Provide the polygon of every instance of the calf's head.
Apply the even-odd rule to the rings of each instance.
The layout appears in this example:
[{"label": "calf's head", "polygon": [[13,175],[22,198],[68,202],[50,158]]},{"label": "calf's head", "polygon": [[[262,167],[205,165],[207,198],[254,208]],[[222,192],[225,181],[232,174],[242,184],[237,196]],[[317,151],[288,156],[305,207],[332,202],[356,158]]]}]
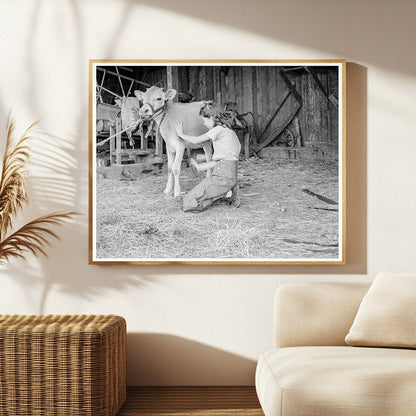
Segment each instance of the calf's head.
[{"label": "calf's head", "polygon": [[134,91],[135,96],[143,103],[139,111],[139,115],[144,119],[149,118],[161,111],[165,104],[168,100],[172,100],[176,94],[176,90],[170,89],[165,92],[162,88],[156,86],[152,86],[144,92],[138,90]]}]

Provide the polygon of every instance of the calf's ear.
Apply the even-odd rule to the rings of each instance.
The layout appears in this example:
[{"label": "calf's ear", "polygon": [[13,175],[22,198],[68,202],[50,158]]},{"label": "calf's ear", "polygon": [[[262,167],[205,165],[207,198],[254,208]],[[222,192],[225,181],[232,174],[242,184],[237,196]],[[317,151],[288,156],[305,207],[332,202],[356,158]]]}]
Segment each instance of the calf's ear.
[{"label": "calf's ear", "polygon": [[136,96],[141,102],[143,98],[143,92],[139,90],[135,90],[134,93],[135,97]]},{"label": "calf's ear", "polygon": [[176,95],[177,91],[174,89],[170,89],[166,91],[165,96],[167,100],[173,100]]}]

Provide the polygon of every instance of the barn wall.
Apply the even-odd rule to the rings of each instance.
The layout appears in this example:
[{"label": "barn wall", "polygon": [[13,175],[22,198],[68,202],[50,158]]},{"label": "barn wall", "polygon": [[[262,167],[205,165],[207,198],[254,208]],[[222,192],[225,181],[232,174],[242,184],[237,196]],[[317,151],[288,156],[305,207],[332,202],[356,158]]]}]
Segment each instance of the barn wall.
[{"label": "barn wall", "polygon": [[[254,143],[258,139],[267,123],[272,118],[283,101],[288,89],[287,85],[279,74],[277,68],[272,66],[238,66],[232,67],[219,66],[215,67],[207,66],[180,68],[179,91],[192,94],[196,100],[214,100],[223,106],[228,103],[233,103],[239,113],[252,112],[253,118],[248,115],[248,119],[253,125]],[[337,111],[326,99],[309,74],[302,70],[298,70],[287,74],[304,101],[297,116],[302,136],[302,142],[304,146],[338,145],[338,128]],[[317,76],[328,93],[338,94],[338,80],[337,69],[323,71],[316,69]],[[295,134],[295,127],[293,121],[287,128]],[[284,118],[288,115],[283,112],[278,113],[278,117]]]},{"label": "barn wall", "polygon": [[[128,0],[38,1],[4,0],[0,3],[0,125],[3,131],[8,112],[12,108],[19,133],[40,116],[42,128],[57,137],[44,136],[33,145],[30,169],[30,204],[15,225],[51,211],[69,209],[83,213],[73,223],[57,229],[61,239],[48,249],[48,258],[27,257],[28,262],[14,261],[1,269],[0,302],[2,313],[116,313],[126,317],[128,326],[128,384],[161,385],[223,385],[253,384],[255,364],[259,355],[271,347],[273,290],[284,284],[304,282],[371,281],[378,271],[416,271],[416,207],[415,132],[416,92],[414,40],[416,36],[414,0],[379,0],[376,8],[372,0],[351,1],[261,0],[254,2],[224,1]],[[125,266],[88,266],[88,58],[226,58],[291,59],[347,58],[347,264],[343,266]]]},{"label": "barn wall", "polygon": [[[336,146],[338,143],[338,126],[337,111],[333,105],[331,105],[316,85],[312,78],[307,73],[303,73],[297,76],[291,77],[301,95],[303,100],[303,104],[299,112],[298,116],[303,142],[305,146],[312,146],[329,145]],[[317,76],[325,89],[329,93],[338,94],[338,78],[335,70],[326,72],[316,71]],[[293,125],[288,127],[293,129]]]}]

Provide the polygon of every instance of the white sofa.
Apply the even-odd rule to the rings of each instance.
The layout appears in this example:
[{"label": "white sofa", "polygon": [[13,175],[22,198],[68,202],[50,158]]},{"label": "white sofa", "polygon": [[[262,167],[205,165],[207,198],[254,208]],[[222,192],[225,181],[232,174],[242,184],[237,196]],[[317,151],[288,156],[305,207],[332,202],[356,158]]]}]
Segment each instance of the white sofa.
[{"label": "white sofa", "polygon": [[[369,284],[349,283],[311,283],[285,286],[278,289],[275,294],[274,319],[274,348],[261,356],[258,362],[256,373],[256,389],[261,406],[266,416],[409,416],[416,415],[416,349],[398,348],[359,347],[347,345],[344,340],[354,320],[363,297],[368,292]],[[416,328],[412,325],[408,328],[416,334]]]}]

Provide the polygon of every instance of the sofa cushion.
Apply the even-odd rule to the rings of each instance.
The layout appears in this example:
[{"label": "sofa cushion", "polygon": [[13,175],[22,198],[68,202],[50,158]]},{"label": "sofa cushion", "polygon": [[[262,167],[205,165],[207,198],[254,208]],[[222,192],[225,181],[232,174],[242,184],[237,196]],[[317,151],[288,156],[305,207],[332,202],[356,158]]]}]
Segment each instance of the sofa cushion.
[{"label": "sofa cushion", "polygon": [[346,346],[345,337],[353,322],[363,297],[368,291],[370,284],[355,283],[315,282],[313,283],[304,283],[292,284],[279,287],[275,292],[274,313],[274,332],[273,347],[310,346]]},{"label": "sofa cushion", "polygon": [[347,346],[323,347],[300,347],[278,348],[265,353],[259,359],[256,372],[256,388],[260,403],[266,416],[348,416],[353,415],[368,416],[385,416],[416,415],[416,350],[377,348],[355,348]]},{"label": "sofa cushion", "polygon": [[359,346],[397,347],[408,348],[416,348],[416,274],[379,273],[376,277],[362,301],[350,330],[345,339],[346,343],[350,345]]}]

